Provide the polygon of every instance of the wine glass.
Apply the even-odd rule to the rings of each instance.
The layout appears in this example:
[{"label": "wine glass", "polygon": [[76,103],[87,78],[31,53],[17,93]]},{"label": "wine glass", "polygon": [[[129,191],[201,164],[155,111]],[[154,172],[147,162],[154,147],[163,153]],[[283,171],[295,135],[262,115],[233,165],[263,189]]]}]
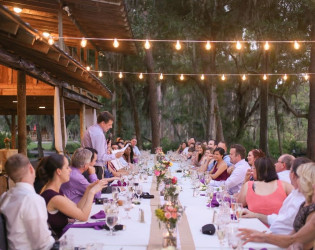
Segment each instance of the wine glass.
[{"label": "wine glass", "polygon": [[222,224],[217,224],[217,231],[216,229],[218,239],[219,239],[220,245],[222,248],[224,244],[224,240],[226,233],[226,225]]},{"label": "wine glass", "polygon": [[132,199],[127,193],[124,197],[123,203],[123,207],[126,212],[126,216],[124,218],[128,219],[132,219],[131,218],[128,213],[132,208]]},{"label": "wine glass", "polygon": [[136,187],[136,193],[139,199],[140,199],[141,193],[142,195],[142,187],[143,186],[139,185]]},{"label": "wine glass", "polygon": [[112,186],[112,199],[117,202],[118,200],[119,192],[118,187]]},{"label": "wine glass", "polygon": [[235,206],[236,206],[235,211],[236,209],[236,214],[237,222],[239,222],[241,218],[243,211],[243,204],[241,203],[236,203]]},{"label": "wine glass", "polygon": [[241,240],[239,236],[236,234],[240,233],[238,231],[238,227],[232,226],[230,226],[227,230],[228,245],[229,245],[231,249],[238,249],[239,245],[240,247]]},{"label": "wine glass", "polygon": [[147,183],[148,175],[149,174],[145,171],[142,175],[144,181],[142,182]]},{"label": "wine glass", "polygon": [[[213,198],[214,192],[214,190],[212,186],[209,186],[207,189],[206,194],[208,198],[208,199],[207,203],[211,203]],[[211,209],[211,206],[210,207]]]},{"label": "wine glass", "polygon": [[216,199],[219,204],[219,207],[222,203],[223,199],[223,193],[221,192],[216,192]]},{"label": "wine glass", "polygon": [[110,232],[109,235],[112,236],[114,235],[113,230],[114,226],[117,224],[118,220],[118,214],[116,213],[111,213],[107,215],[106,218],[106,223],[109,228],[110,228]]}]

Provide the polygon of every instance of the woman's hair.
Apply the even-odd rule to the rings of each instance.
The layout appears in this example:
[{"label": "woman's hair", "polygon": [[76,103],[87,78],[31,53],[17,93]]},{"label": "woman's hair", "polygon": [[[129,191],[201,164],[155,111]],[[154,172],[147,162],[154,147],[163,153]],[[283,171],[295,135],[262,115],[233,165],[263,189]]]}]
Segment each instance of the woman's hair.
[{"label": "woman's hair", "polygon": [[274,180],[278,180],[278,176],[274,165],[270,158],[264,157],[262,157],[255,160],[254,165],[256,169],[257,180],[259,181],[270,182]]},{"label": "woman's hair", "polygon": [[251,151],[255,159],[263,157],[265,157],[265,153],[260,149],[254,149],[250,151],[250,153]]},{"label": "woman's hair", "polygon": [[313,186],[315,182],[315,163],[313,162],[309,162],[311,163],[306,163],[299,166],[297,170],[297,174],[299,178],[299,187],[300,191],[305,197],[306,202],[308,203],[312,203],[312,199],[314,192]]},{"label": "woman's hair", "polygon": [[204,155],[206,150],[206,146],[203,144],[200,145],[203,151],[202,154],[198,154],[198,161],[199,163],[201,159]]},{"label": "woman's hair", "polygon": [[65,157],[64,155],[56,154],[56,153],[46,157],[45,157],[39,162],[38,169],[39,178],[45,183],[46,183],[50,180],[53,179],[55,171],[58,169],[62,169],[63,166],[65,162]]},{"label": "woman's hair", "polygon": [[[131,147],[130,143],[128,147],[130,148],[130,163],[134,163],[133,156],[134,158],[134,154],[132,146]],[[127,156],[126,159],[128,162],[128,156],[124,153],[125,156]]]},{"label": "woman's hair", "polygon": [[225,152],[225,150],[223,148],[219,147],[215,148],[213,151],[213,155],[215,152],[219,152],[220,155],[224,156]]}]

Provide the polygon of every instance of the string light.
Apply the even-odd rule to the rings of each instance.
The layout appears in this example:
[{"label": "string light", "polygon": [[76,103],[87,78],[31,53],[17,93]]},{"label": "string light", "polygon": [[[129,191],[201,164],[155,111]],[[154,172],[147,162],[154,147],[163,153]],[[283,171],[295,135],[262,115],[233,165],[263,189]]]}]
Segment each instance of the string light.
[{"label": "string light", "polygon": [[270,46],[268,42],[267,40],[264,46],[264,49],[267,50],[269,50]]},{"label": "string light", "polygon": [[43,32],[42,35],[46,38],[48,38],[50,35],[51,34],[47,32]]},{"label": "string light", "polygon": [[90,69],[90,66],[88,66],[86,67],[87,71],[90,71],[91,67]]},{"label": "string light", "polygon": [[123,75],[121,71],[119,74],[119,78],[123,78]]},{"label": "string light", "polygon": [[283,79],[285,82],[288,78],[286,73],[283,77]]},{"label": "string light", "polygon": [[104,74],[100,71],[98,75],[100,76],[98,77],[102,77],[103,75]]},{"label": "string light", "polygon": [[145,49],[150,49],[151,46],[149,40],[146,40],[145,45],[144,44]]},{"label": "string light", "polygon": [[50,44],[48,45],[53,45],[54,43],[54,39],[53,38],[49,38],[48,43]]},{"label": "string light", "polygon": [[119,43],[117,39],[115,37],[113,44],[114,47],[117,48],[119,47]]},{"label": "string light", "polygon": [[244,82],[246,80],[246,76],[247,75],[243,74],[242,79]]},{"label": "string light", "polygon": [[160,80],[163,80],[164,78],[162,72],[159,77]]},{"label": "string light", "polygon": [[239,50],[241,50],[242,46],[242,45],[238,40],[236,44],[236,49]]},{"label": "string light", "polygon": [[202,80],[206,79],[205,78],[203,73],[200,78]]},{"label": "string light", "polygon": [[181,49],[181,45],[179,41],[178,39],[175,46],[176,50],[180,50]]},{"label": "string light", "polygon": [[180,80],[183,81],[184,79],[184,75],[182,73],[180,76]]},{"label": "string light", "polygon": [[306,75],[305,73],[304,78],[306,81],[309,79],[309,75],[307,74]]},{"label": "string light", "polygon": [[263,80],[267,80],[267,75],[265,73],[263,76]]},{"label": "string light", "polygon": [[81,43],[81,47],[84,47],[82,48],[86,47],[87,44],[87,40],[84,38],[82,39],[80,45]]},{"label": "string light", "polygon": [[300,47],[300,44],[296,41],[294,43],[294,47],[297,51]]},{"label": "string light", "polygon": [[143,74],[141,73],[140,72],[139,79],[143,79]]},{"label": "string light", "polygon": [[13,8],[14,12],[18,14],[22,12],[22,9],[18,7],[15,7]]},{"label": "string light", "polygon": [[206,50],[210,50],[211,49],[211,45],[209,41],[207,41],[205,46]]},{"label": "string light", "polygon": [[221,76],[221,79],[223,82],[226,78],[224,74]]}]

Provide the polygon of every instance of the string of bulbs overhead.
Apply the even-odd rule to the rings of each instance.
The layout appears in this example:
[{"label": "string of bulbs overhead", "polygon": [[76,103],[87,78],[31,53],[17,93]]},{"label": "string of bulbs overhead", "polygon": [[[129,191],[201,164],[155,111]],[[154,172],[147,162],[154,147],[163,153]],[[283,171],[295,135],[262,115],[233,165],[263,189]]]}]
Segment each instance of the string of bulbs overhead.
[{"label": "string of bulbs overhead", "polygon": [[[114,49],[120,47],[120,42],[142,42],[145,49],[149,50],[152,46],[151,43],[163,42],[172,43],[174,44],[174,48],[178,51],[182,49],[184,43],[197,43],[204,44],[204,48],[209,51],[213,47],[212,44],[228,43],[235,44],[236,50],[240,51],[244,46],[244,44],[263,44],[263,49],[267,52],[270,48],[270,44],[276,43],[293,44],[293,48],[296,50],[300,49],[302,43],[314,43],[315,41],[289,41],[291,40],[281,41],[277,40],[273,41],[218,41],[189,40],[177,40],[155,39],[128,39],[106,38],[90,38],[68,37],[61,37],[47,36],[47,34],[43,34],[44,37],[48,39],[48,44],[53,45],[56,39],[81,40],[80,44],[83,48],[87,46],[87,41],[112,41]],[[206,76],[219,76],[223,82],[227,77],[232,76],[239,76],[243,81],[247,80],[248,76],[262,76],[263,80],[267,80],[269,76],[281,76],[284,81],[287,80],[289,75],[302,76],[306,80],[308,80],[310,76],[315,73],[286,74],[173,74],[165,73],[167,74],[159,73],[119,72],[111,71],[95,71],[91,70],[90,66],[87,66],[86,69],[95,73],[98,73],[98,77],[102,77],[104,73],[118,74],[118,78],[123,78],[127,74],[137,74],[140,80],[144,78],[144,75],[159,75],[159,80],[164,80],[165,76],[179,76],[179,79],[183,81],[185,79],[185,75],[188,76],[199,76],[201,80],[205,80]]]}]

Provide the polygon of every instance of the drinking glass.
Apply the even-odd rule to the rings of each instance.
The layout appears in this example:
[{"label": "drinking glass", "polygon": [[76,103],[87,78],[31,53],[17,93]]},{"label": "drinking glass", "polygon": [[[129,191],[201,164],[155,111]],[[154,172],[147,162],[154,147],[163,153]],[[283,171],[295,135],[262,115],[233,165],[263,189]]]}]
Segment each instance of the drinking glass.
[{"label": "drinking glass", "polygon": [[238,227],[233,226],[229,226],[231,227],[228,227],[227,232],[228,244],[231,249],[238,249],[241,244],[241,240],[239,236],[236,235],[240,232],[238,232]]},{"label": "drinking glass", "polygon": [[131,219],[131,218],[128,213],[129,213],[129,212],[132,208],[132,201],[131,197],[127,194],[126,194],[123,200],[123,207],[126,212],[126,216],[123,218],[127,219]]},{"label": "drinking glass", "polygon": [[226,226],[223,224],[218,224],[217,227],[217,231],[216,229],[217,236],[219,240],[221,248],[224,244],[224,240],[226,233]]},{"label": "drinking glass", "polygon": [[145,171],[142,176],[144,181],[142,182],[147,183],[148,175],[146,171]]},{"label": "drinking glass", "polygon": [[[214,192],[214,190],[212,186],[209,186],[207,189],[206,193],[207,197],[208,198],[207,203],[211,203],[213,198]],[[210,207],[211,209],[211,206]]]},{"label": "drinking glass", "polygon": [[117,202],[118,200],[119,192],[118,187],[113,186],[112,189],[112,199]]},{"label": "drinking glass", "polygon": [[140,185],[136,186],[136,193],[138,197],[139,200],[140,198],[141,193],[142,195],[142,187],[143,186]]},{"label": "drinking glass", "polygon": [[106,218],[106,223],[107,225],[110,229],[110,233],[108,235],[112,236],[114,235],[113,230],[114,226],[117,224],[118,220],[118,214],[116,213],[111,213],[107,215]]},{"label": "drinking glass", "polygon": [[236,203],[235,206],[236,206],[235,211],[236,209],[236,214],[237,222],[239,222],[241,218],[243,211],[243,204],[241,203]]},{"label": "drinking glass", "polygon": [[219,207],[222,203],[223,199],[223,193],[219,191],[220,192],[216,192],[216,199],[219,204]]}]

